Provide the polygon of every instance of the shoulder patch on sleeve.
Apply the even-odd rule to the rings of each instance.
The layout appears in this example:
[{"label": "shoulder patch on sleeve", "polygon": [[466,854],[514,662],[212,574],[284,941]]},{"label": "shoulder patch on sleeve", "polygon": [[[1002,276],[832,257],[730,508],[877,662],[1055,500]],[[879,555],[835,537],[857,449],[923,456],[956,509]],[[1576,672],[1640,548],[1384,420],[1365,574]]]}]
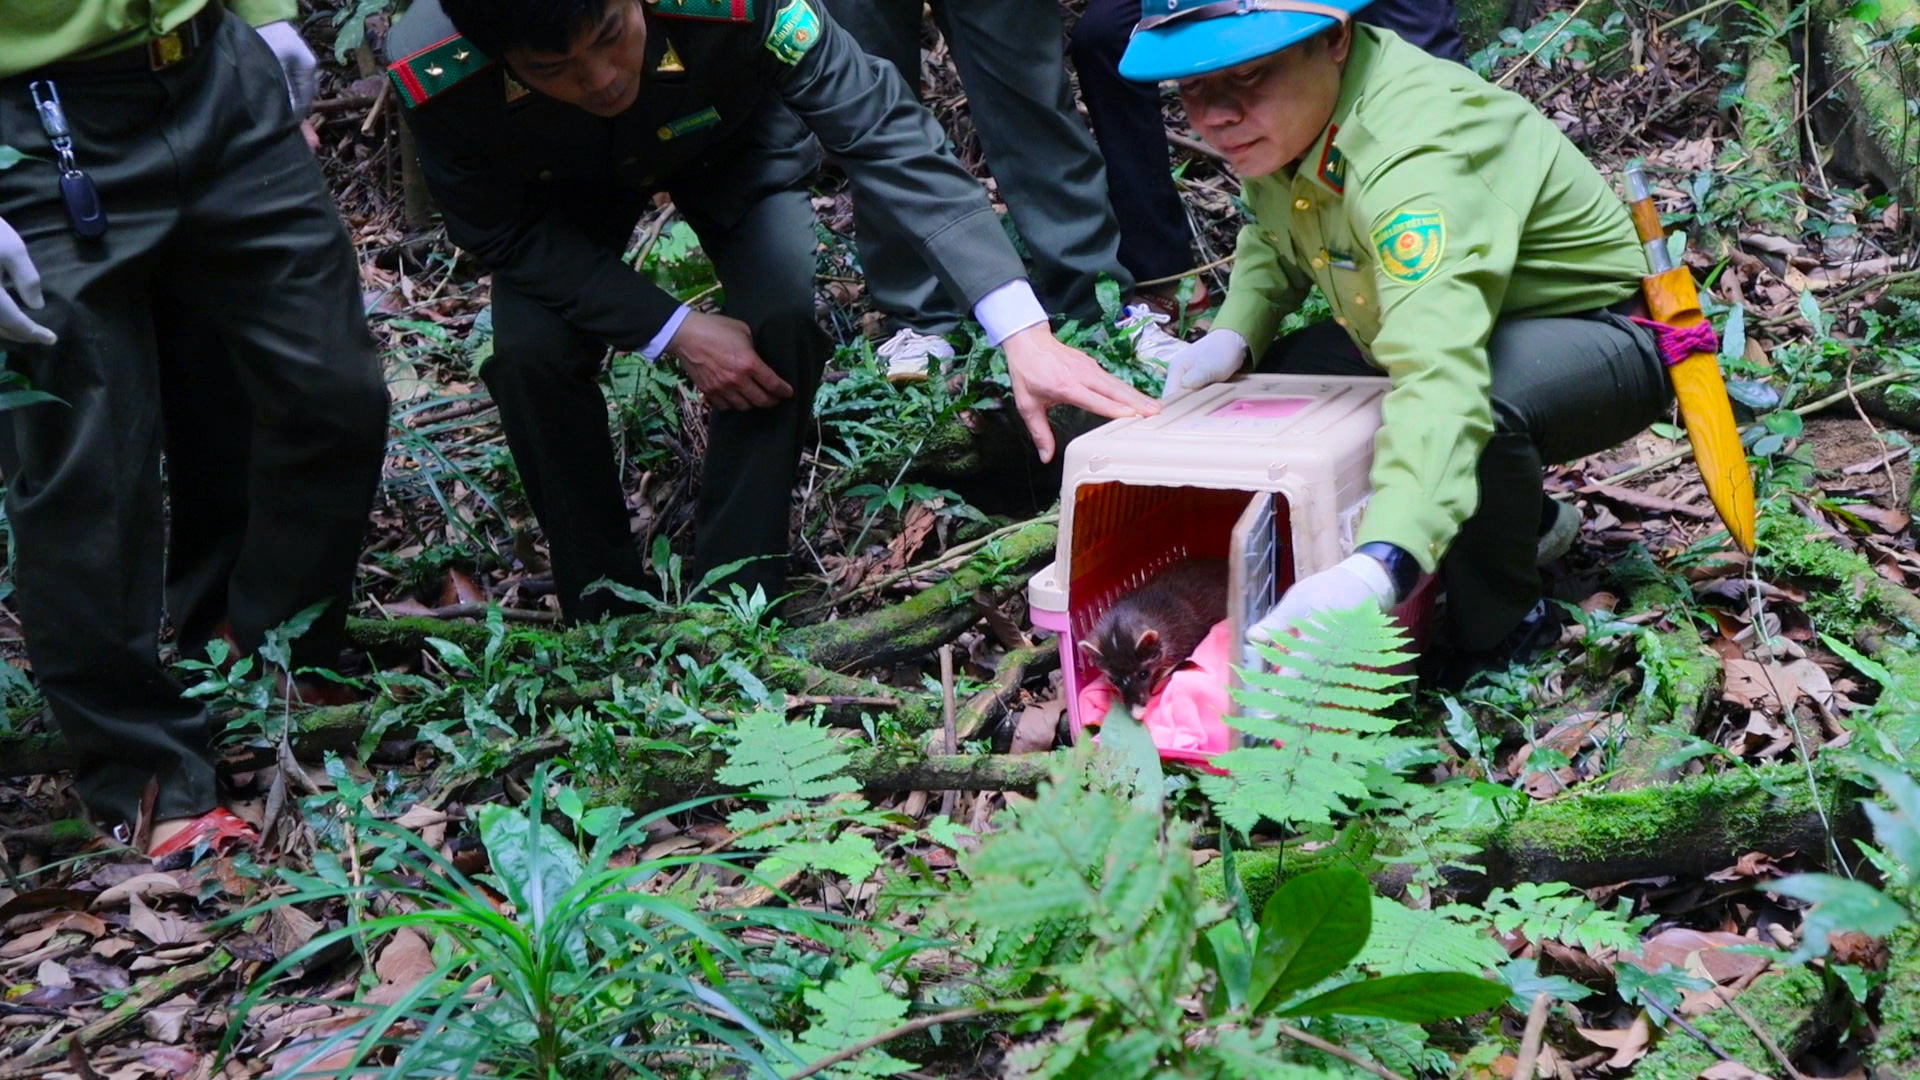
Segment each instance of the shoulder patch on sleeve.
[{"label": "shoulder patch on sleeve", "polygon": [[765,42],[766,46],[781,62],[791,66],[797,64],[819,39],[821,32],[820,19],[808,0],[788,0],[787,4],[777,11]]},{"label": "shoulder patch on sleeve", "polygon": [[1416,284],[1427,278],[1438,265],[1444,252],[1446,229],[1442,213],[1438,210],[1400,209],[1372,230],[1370,239],[1378,255],[1380,269],[1392,280]]},{"label": "shoulder patch on sleeve", "polygon": [[648,12],[665,17],[740,23],[748,23],[754,20],[753,0],[646,0]]},{"label": "shoulder patch on sleeve", "polygon": [[393,62],[387,69],[388,76],[404,104],[410,108],[418,106],[493,65],[494,61],[462,36],[456,35]]}]

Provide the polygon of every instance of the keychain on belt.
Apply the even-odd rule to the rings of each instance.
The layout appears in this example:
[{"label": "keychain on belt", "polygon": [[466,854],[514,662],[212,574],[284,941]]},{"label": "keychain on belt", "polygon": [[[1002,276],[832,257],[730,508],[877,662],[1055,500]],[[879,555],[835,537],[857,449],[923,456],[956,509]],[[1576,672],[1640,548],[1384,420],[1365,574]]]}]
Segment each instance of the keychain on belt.
[{"label": "keychain on belt", "polygon": [[108,222],[96,187],[91,177],[76,165],[70,131],[55,84],[50,79],[31,83],[30,91],[42,126],[60,160],[60,191],[73,231],[84,239],[96,239],[106,234]]}]

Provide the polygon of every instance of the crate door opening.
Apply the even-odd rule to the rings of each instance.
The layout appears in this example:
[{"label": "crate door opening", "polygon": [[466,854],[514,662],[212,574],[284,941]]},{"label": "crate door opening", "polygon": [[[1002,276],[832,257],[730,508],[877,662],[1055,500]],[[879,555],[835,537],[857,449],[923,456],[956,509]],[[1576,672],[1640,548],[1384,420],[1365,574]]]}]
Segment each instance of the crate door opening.
[{"label": "crate door opening", "polygon": [[1241,645],[1247,628],[1260,619],[1294,578],[1289,549],[1290,524],[1284,495],[1233,489],[1110,483],[1081,484],[1075,491],[1068,554],[1062,658],[1070,724],[1076,736],[1102,717],[1084,715],[1079,696],[1101,673],[1079,646],[1113,605],[1169,568],[1189,560],[1226,560],[1229,598],[1219,618],[1231,623],[1232,662],[1242,664],[1259,659]]}]

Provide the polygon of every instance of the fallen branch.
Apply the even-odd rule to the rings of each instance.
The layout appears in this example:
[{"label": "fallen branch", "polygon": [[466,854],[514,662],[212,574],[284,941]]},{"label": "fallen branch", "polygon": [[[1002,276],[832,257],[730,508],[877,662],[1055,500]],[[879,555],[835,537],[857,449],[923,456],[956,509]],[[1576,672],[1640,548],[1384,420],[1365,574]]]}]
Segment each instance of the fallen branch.
[{"label": "fallen branch", "polygon": [[104,1016],[83,1026],[65,1040],[56,1040],[29,1052],[0,1072],[0,1080],[23,1080],[44,1075],[47,1064],[67,1056],[68,1045],[95,1043],[135,1020],[156,1006],[212,980],[232,964],[235,959],[223,949],[217,949],[202,961],[143,978],[138,988]]},{"label": "fallen branch", "polygon": [[1058,638],[1028,648],[1009,651],[1002,658],[992,683],[978,692],[960,709],[956,724],[957,737],[962,741],[976,739],[1004,717],[1026,682],[1033,677],[1051,672],[1059,665]]}]

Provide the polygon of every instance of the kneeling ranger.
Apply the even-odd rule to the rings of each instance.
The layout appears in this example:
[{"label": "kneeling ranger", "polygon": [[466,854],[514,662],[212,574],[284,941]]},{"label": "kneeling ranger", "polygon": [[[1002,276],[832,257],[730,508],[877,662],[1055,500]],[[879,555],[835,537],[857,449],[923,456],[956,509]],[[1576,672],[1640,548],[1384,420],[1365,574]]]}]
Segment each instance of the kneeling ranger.
[{"label": "kneeling ranger", "polygon": [[[1270,634],[1307,613],[1370,603],[1393,607],[1427,571],[1443,576],[1453,642],[1472,666],[1510,656],[1550,624],[1537,565],[1563,553],[1578,528],[1577,512],[1543,496],[1541,467],[1613,446],[1658,419],[1670,395],[1653,334],[1634,321],[1646,259],[1626,208],[1589,161],[1526,100],[1348,16],[1366,0],[1150,0],[1120,70],[1137,81],[1176,80],[1190,122],[1240,173],[1254,218],[1239,234],[1229,292],[1210,333],[1171,360],[1165,397],[1232,377],[1253,356],[1259,371],[1391,377],[1371,475],[1373,487],[1352,558],[1294,584],[1256,633]],[[1280,321],[1317,285],[1332,307],[1333,320],[1275,340]]]},{"label": "kneeling ranger", "polygon": [[[910,236],[947,290],[971,308],[994,343],[1005,346],[1017,405],[1044,459],[1054,445],[1045,409],[1064,402],[1110,417],[1152,412],[1156,405],[1056,339],[990,204],[896,72],[866,54],[811,0],[611,0],[417,0],[390,35],[391,69],[452,239],[492,270],[495,351],[483,370],[526,490],[549,541],[557,591],[569,618],[593,618],[615,606],[607,594],[581,592],[600,577],[637,587],[643,580],[596,377],[608,345],[654,358],[670,351],[712,407],[697,518],[696,573],[757,558],[731,580],[779,595],[787,549],[791,487],[829,345],[813,314],[817,240],[807,187],[823,146],[844,164],[860,203]],[[697,233],[725,289],[726,317],[693,312],[621,262],[636,221],[663,189]]]}]

